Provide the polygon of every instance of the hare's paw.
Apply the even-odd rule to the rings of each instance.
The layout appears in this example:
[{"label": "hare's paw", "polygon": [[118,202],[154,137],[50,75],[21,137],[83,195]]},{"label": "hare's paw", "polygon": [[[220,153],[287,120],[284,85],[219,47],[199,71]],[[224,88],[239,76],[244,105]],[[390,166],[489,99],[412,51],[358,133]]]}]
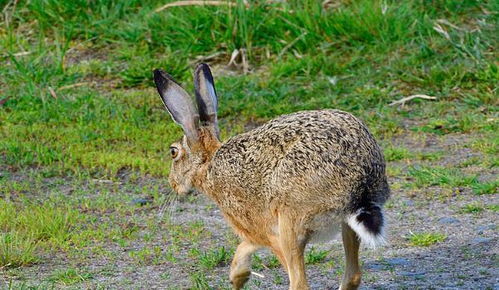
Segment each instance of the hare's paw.
[{"label": "hare's paw", "polygon": [[241,289],[247,281],[248,281],[251,274],[251,271],[248,269],[244,269],[241,271],[231,272],[230,277],[230,281],[232,285],[233,289]]}]

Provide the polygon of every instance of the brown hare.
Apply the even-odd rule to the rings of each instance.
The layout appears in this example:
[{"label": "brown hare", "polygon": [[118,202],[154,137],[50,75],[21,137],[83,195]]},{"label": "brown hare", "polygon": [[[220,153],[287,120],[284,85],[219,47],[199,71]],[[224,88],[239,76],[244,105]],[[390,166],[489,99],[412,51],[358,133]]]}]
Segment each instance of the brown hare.
[{"label": "brown hare", "polygon": [[277,257],[289,276],[290,289],[308,289],[304,260],[304,250],[308,242],[329,239],[341,230],[346,259],[346,267],[340,289],[357,289],[362,278],[358,258],[360,240],[372,247],[384,242],[383,231],[385,224],[382,208],[389,195],[383,155],[375,140],[363,123],[351,114],[337,110],[304,111],[281,116],[255,129],[231,138],[225,142],[220,141],[217,120],[217,109],[218,101],[209,65],[201,64],[196,68],[194,78],[197,107],[187,92],[166,73],[160,70],[154,70],[154,80],[160,95],[173,120],[183,128],[184,136],[169,148],[173,160],[169,180],[173,189],[180,194],[186,194],[195,189],[209,196],[220,208],[225,218],[241,239],[231,264],[230,279],[234,289],[241,289],[250,276],[250,256],[259,248],[268,247]]}]

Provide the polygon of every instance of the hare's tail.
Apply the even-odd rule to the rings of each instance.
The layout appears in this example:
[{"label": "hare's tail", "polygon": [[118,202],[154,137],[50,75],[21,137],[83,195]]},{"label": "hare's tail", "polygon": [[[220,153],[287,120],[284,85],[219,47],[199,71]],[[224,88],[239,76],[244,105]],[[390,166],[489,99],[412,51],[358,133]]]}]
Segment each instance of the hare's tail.
[{"label": "hare's tail", "polygon": [[364,205],[348,216],[345,220],[349,226],[353,229],[360,238],[362,242],[373,248],[386,244],[384,233],[385,223],[383,212],[380,206],[372,204]]}]

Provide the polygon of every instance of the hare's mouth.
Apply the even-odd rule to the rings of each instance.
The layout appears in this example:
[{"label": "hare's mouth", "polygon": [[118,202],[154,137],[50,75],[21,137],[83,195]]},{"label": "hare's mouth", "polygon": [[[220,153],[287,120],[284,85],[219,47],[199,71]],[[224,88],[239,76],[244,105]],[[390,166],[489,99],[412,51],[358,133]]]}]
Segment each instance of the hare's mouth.
[{"label": "hare's mouth", "polygon": [[179,195],[187,195],[192,193],[193,191],[194,193],[194,189],[191,187],[186,186],[177,184],[175,183],[171,183],[171,185],[174,191]]}]

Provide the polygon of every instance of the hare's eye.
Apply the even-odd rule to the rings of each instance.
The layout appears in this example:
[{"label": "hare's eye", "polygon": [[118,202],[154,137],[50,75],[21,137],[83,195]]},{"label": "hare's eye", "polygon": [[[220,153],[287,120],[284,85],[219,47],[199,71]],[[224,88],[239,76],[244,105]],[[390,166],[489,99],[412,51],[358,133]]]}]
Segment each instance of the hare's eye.
[{"label": "hare's eye", "polygon": [[171,158],[172,157],[174,160],[178,155],[179,151],[178,148],[174,147],[170,147]]}]

